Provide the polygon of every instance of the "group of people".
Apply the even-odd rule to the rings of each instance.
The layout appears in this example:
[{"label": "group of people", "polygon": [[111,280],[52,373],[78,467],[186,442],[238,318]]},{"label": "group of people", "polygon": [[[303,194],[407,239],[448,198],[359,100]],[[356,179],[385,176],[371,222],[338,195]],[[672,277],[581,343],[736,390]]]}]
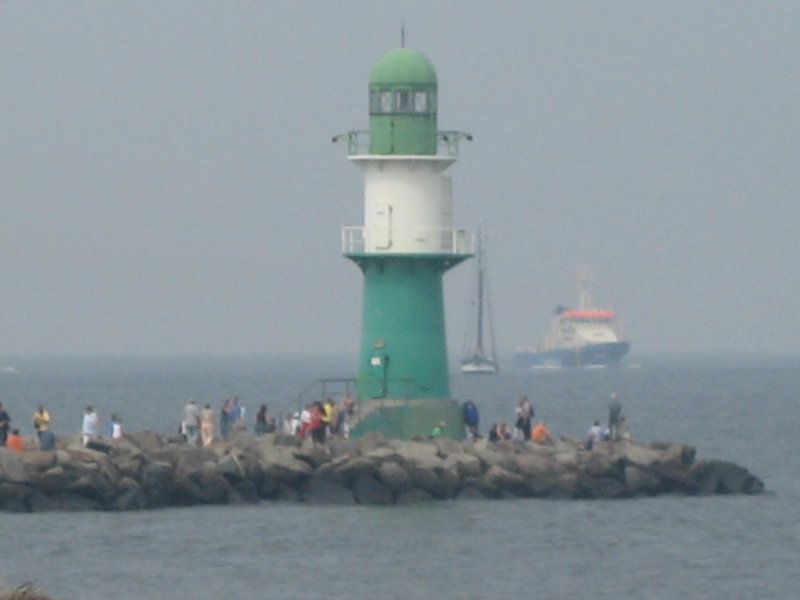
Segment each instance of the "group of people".
[{"label": "group of people", "polygon": [[[100,437],[100,419],[99,415],[94,407],[90,405],[85,409],[82,421],[81,432],[81,438],[83,446],[89,446],[92,440]],[[112,413],[107,425],[107,434],[110,439],[122,439],[124,435],[123,430],[122,420],[117,413]]]},{"label": "group of people", "polygon": [[[315,443],[324,443],[328,436],[349,437],[349,418],[354,414],[355,404],[351,395],[346,393],[337,407],[332,398],[307,404],[301,412],[287,413],[281,426],[263,404],[256,413],[253,431],[256,436],[278,432],[303,438],[310,437]],[[180,431],[189,444],[209,446],[219,437],[225,440],[231,432],[246,431],[245,408],[237,395],[223,401],[218,418],[208,402],[201,409],[193,399],[189,399],[183,409]],[[488,434],[488,441],[497,442],[505,440],[522,442],[531,441],[542,444],[552,444],[553,438],[545,422],[541,420],[534,425],[535,410],[527,396],[521,396],[516,404],[514,428],[504,423],[493,423]],[[592,449],[598,442],[631,439],[630,431],[617,394],[612,392],[609,404],[608,427],[602,427],[599,420],[594,421],[587,434],[586,449]],[[42,450],[54,449],[55,438],[51,430],[51,415],[41,404],[33,414],[32,421]],[[24,450],[24,443],[18,428],[11,428],[11,418],[0,401],[0,445],[16,451]],[[468,400],[461,406],[467,440],[475,441],[481,438],[479,410],[472,400]],[[84,446],[100,436],[100,417],[92,405],[86,407],[81,425],[81,439]],[[118,414],[113,413],[108,423],[108,436],[114,440],[124,437],[122,421]],[[441,421],[430,432],[431,439],[443,435],[447,424]]]},{"label": "group of people", "polygon": [[[489,431],[488,438],[489,442],[510,441],[522,442],[531,441],[541,444],[553,444],[553,437],[545,421],[541,420],[534,423],[535,410],[527,396],[521,396],[518,401],[515,411],[515,420],[513,428],[506,423],[500,422],[493,423]],[[586,448],[591,449],[597,442],[613,440],[612,441],[632,439],[626,417],[622,412],[618,393],[611,393],[609,407],[608,427],[602,427],[599,420],[594,421],[587,435]],[[468,399],[463,406],[463,412],[466,434],[466,438],[473,441],[481,437],[478,428],[479,421],[477,408],[472,401]]]},{"label": "group of people", "polygon": [[329,397],[323,402],[319,401],[305,405],[302,411],[286,414],[282,426],[282,433],[299,437],[303,439],[309,437],[317,443],[324,443],[328,436],[349,437],[349,421],[355,411],[355,402],[350,394],[345,394],[337,406],[333,399]]},{"label": "group of people", "polygon": [[610,397],[609,407],[608,426],[605,428],[602,427],[599,420],[595,420],[589,430],[586,442],[586,448],[590,450],[598,443],[604,441],[614,441],[631,439],[630,430],[626,418],[622,412],[621,403],[620,405],[618,393],[612,393]]},{"label": "group of people", "polygon": [[542,444],[550,444],[554,440],[544,420],[534,423],[535,409],[527,396],[522,396],[518,399],[515,411],[515,419],[513,428],[503,422],[493,423],[488,436],[489,442],[508,441],[515,441],[519,442],[530,441]]},{"label": "group of people", "polygon": [[[355,406],[353,398],[349,394],[344,396],[338,407],[331,398],[306,405],[302,411],[286,414],[281,424],[269,411],[266,405],[261,405],[255,416],[253,432],[256,436],[279,432],[303,438],[309,437],[318,443],[324,443],[327,437],[331,435],[349,437],[348,419],[353,413]],[[184,406],[180,427],[180,432],[188,444],[195,445],[210,446],[216,439],[227,439],[233,432],[247,432],[246,410],[237,395],[224,401],[218,415],[207,402],[201,409],[191,397]]]},{"label": "group of people", "polygon": [[[32,424],[39,443],[39,450],[51,450],[55,448],[55,437],[51,429],[51,414],[40,404],[32,415]],[[11,417],[0,402],[0,446],[4,446],[14,451],[20,452],[25,449],[25,443],[18,428],[11,428]],[[81,438],[83,445],[87,446],[92,439],[100,436],[99,416],[92,406],[87,406],[83,418],[81,428]],[[115,440],[123,437],[122,422],[118,415],[112,414],[109,424],[108,435]]]}]

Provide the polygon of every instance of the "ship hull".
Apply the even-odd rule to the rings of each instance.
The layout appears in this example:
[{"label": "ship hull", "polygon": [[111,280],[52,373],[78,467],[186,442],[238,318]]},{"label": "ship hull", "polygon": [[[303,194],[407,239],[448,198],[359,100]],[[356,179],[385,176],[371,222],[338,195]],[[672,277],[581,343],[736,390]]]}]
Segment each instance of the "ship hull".
[{"label": "ship hull", "polygon": [[496,362],[487,358],[481,359],[474,359],[462,362],[461,367],[461,372],[465,374],[493,374],[497,373],[499,369]]},{"label": "ship hull", "polygon": [[556,367],[592,367],[617,365],[630,348],[630,342],[618,342],[588,345],[576,348],[562,348],[549,351],[520,350],[514,353],[514,363],[517,368]]}]

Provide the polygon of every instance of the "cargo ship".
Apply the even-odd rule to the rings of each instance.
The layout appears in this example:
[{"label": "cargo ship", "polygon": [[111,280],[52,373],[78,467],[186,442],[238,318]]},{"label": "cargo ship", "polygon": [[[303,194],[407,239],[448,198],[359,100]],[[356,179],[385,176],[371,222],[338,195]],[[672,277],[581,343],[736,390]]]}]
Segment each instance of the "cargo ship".
[{"label": "cargo ship", "polygon": [[595,307],[586,287],[586,280],[581,280],[582,285],[579,302],[577,308],[568,308],[560,305],[555,308],[550,334],[536,348],[520,348],[514,352],[514,365],[519,368],[601,367],[618,365],[630,348],[630,342],[622,340],[615,323],[615,314],[612,310]]}]

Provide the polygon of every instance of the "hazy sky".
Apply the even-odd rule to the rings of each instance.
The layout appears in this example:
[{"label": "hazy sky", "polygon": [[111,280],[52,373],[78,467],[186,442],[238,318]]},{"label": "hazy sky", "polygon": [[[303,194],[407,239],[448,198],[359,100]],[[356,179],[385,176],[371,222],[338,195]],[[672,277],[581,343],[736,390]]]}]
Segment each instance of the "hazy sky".
[{"label": "hazy sky", "polygon": [[[553,306],[577,300],[573,277],[585,265],[598,281],[595,300],[620,312],[627,336],[637,352],[800,352],[800,3],[776,1],[394,2],[34,2],[5,0],[0,12],[0,354],[70,353],[210,353],[357,352],[360,335],[362,276],[340,253],[340,227],[362,224],[362,176],[331,135],[367,126],[367,80],[373,61],[400,44],[400,22],[405,21],[407,46],[425,52],[439,73],[439,127],[474,133],[449,173],[453,177],[455,225],[469,229],[482,222],[489,232],[488,261],[499,351],[535,343],[546,333]],[[461,354],[474,274],[472,261],[450,272],[445,279],[450,354]]]}]

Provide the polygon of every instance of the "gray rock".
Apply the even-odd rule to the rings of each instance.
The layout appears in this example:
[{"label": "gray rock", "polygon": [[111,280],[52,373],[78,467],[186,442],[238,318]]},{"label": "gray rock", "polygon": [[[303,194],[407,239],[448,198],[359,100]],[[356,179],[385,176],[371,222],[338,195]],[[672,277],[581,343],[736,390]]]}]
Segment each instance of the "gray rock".
[{"label": "gray rock", "polygon": [[229,497],[229,503],[250,504],[257,504],[260,500],[257,486],[254,482],[248,479],[241,480],[231,484],[231,491]]},{"label": "gray rock", "polygon": [[265,499],[274,499],[278,497],[281,485],[278,481],[265,476],[258,485],[257,490],[259,497]]},{"label": "gray rock", "polygon": [[469,488],[473,488],[479,491],[484,497],[492,499],[500,499],[503,495],[503,490],[493,483],[488,481],[485,477],[481,476],[479,477],[469,477],[464,480],[462,490],[459,494],[459,498],[465,489]]},{"label": "gray rock", "polygon": [[438,481],[434,489],[434,495],[439,498],[444,499],[448,499],[456,497],[460,489],[461,482],[461,478],[456,466],[450,467],[443,467],[437,470]]},{"label": "gray rock", "polygon": [[393,461],[382,462],[378,470],[378,478],[390,490],[395,493],[400,493],[412,489],[412,481],[406,469],[398,463]]},{"label": "gray rock", "polygon": [[116,511],[122,511],[143,510],[147,508],[147,499],[139,484],[126,490],[114,499],[111,508]]},{"label": "gray rock", "polygon": [[435,438],[434,444],[436,448],[438,456],[445,458],[453,454],[464,454],[464,445],[459,441],[449,438]]},{"label": "gray rock", "polygon": [[600,498],[609,498],[620,497],[624,495],[626,491],[624,483],[615,477],[605,476],[594,476],[588,473],[582,471],[577,474],[578,492],[578,496],[595,499]]},{"label": "gray rock", "polygon": [[377,461],[364,456],[358,456],[350,460],[342,461],[339,465],[334,468],[334,473],[347,485],[353,485],[355,481],[364,477],[369,477],[377,474],[378,468]]},{"label": "gray rock", "polygon": [[55,451],[50,451],[33,450],[24,452],[19,455],[22,462],[30,473],[36,473],[45,471],[56,465],[56,456]]},{"label": "gray rock", "polygon": [[473,485],[467,485],[459,492],[458,497],[459,500],[465,499],[466,500],[486,500],[488,497],[480,488]]},{"label": "gray rock", "polygon": [[51,496],[42,494],[38,494],[31,499],[30,506],[32,512],[56,511],[61,512],[71,512],[96,511],[101,509],[100,503],[90,498],[76,494],[66,493],[61,493]]},{"label": "gray rock", "polygon": [[513,446],[505,447],[498,444],[491,444],[489,449],[478,454],[478,456],[482,463],[482,470],[486,471],[493,466],[497,466],[511,472],[515,472],[517,468],[515,452]]},{"label": "gray rock", "polygon": [[751,474],[747,469],[726,461],[713,460],[697,462],[691,473],[697,484],[698,493],[703,494],[758,494],[764,492],[764,486],[763,482]]},{"label": "gray rock", "polygon": [[78,478],[70,482],[66,488],[67,492],[84,497],[102,504],[114,496],[115,488],[114,484],[110,481],[98,471],[96,472],[90,472],[81,474]]},{"label": "gray rock", "polygon": [[34,493],[30,487],[24,484],[18,483],[6,483],[0,483],[0,508],[10,512],[19,512],[27,510],[28,501]]},{"label": "gray rock", "polygon": [[404,505],[435,501],[435,498],[423,490],[419,489],[411,489],[409,490],[398,494],[396,498],[396,503],[399,505]]},{"label": "gray rock", "polygon": [[681,463],[675,462],[662,463],[658,462],[651,466],[649,470],[655,476],[661,480],[660,488],[663,493],[671,493],[692,495],[697,493],[698,489],[697,481],[690,469]]},{"label": "gray rock", "polygon": [[485,479],[491,484],[506,492],[519,496],[528,496],[531,494],[530,489],[525,480],[520,474],[511,472],[498,466],[492,466],[484,475]]},{"label": "gray rock", "polygon": [[157,461],[153,461],[143,467],[140,483],[148,501],[148,506],[155,507],[168,506],[170,502],[169,484],[173,474],[173,467],[168,463]]},{"label": "gray rock", "polygon": [[276,496],[278,500],[296,503],[298,503],[302,500],[300,494],[298,490],[282,482],[279,486],[278,492]]},{"label": "gray rock", "polygon": [[150,431],[140,431],[126,434],[126,439],[145,452],[150,453],[161,448],[163,444],[161,438],[157,433]]},{"label": "gray rock", "polygon": [[226,478],[216,472],[204,471],[199,474],[197,480],[197,484],[201,491],[204,502],[212,504],[223,504],[227,502],[230,494],[231,487]]},{"label": "gray rock", "polygon": [[231,481],[238,481],[244,479],[245,475],[245,471],[238,457],[233,452],[221,458],[215,465],[215,473],[224,477]]},{"label": "gray rock", "polygon": [[312,475],[313,470],[309,464],[295,457],[293,448],[284,446],[261,446],[261,455],[259,459],[260,464],[265,476],[273,479],[291,484],[300,483]]},{"label": "gray rock", "polygon": [[439,478],[434,470],[429,468],[421,467],[411,463],[407,469],[413,485],[416,488],[432,494],[436,494],[439,484]]},{"label": "gray rock", "polygon": [[4,447],[0,447],[0,482],[21,483],[29,483],[31,478],[19,454]]},{"label": "gray rock", "polygon": [[315,505],[350,505],[355,504],[355,499],[352,491],[343,485],[327,480],[314,478],[303,488],[301,496],[304,502]]},{"label": "gray rock", "polygon": [[556,467],[555,459],[553,455],[534,452],[522,453],[515,456],[516,470],[519,474],[527,478],[536,477],[543,477],[555,473]]},{"label": "gray rock", "polygon": [[659,492],[661,484],[661,480],[650,470],[633,465],[629,465],[624,468],[624,479],[627,492],[630,495],[638,495],[642,494],[649,495],[654,495]]},{"label": "gray rock", "polygon": [[369,504],[386,505],[394,503],[394,497],[391,491],[385,486],[372,476],[362,476],[354,484],[353,491],[356,501],[360,504]]},{"label": "gray rock", "polygon": [[443,460],[443,468],[448,469],[455,469],[461,478],[480,476],[483,472],[480,459],[474,455],[462,452],[450,454]]}]

